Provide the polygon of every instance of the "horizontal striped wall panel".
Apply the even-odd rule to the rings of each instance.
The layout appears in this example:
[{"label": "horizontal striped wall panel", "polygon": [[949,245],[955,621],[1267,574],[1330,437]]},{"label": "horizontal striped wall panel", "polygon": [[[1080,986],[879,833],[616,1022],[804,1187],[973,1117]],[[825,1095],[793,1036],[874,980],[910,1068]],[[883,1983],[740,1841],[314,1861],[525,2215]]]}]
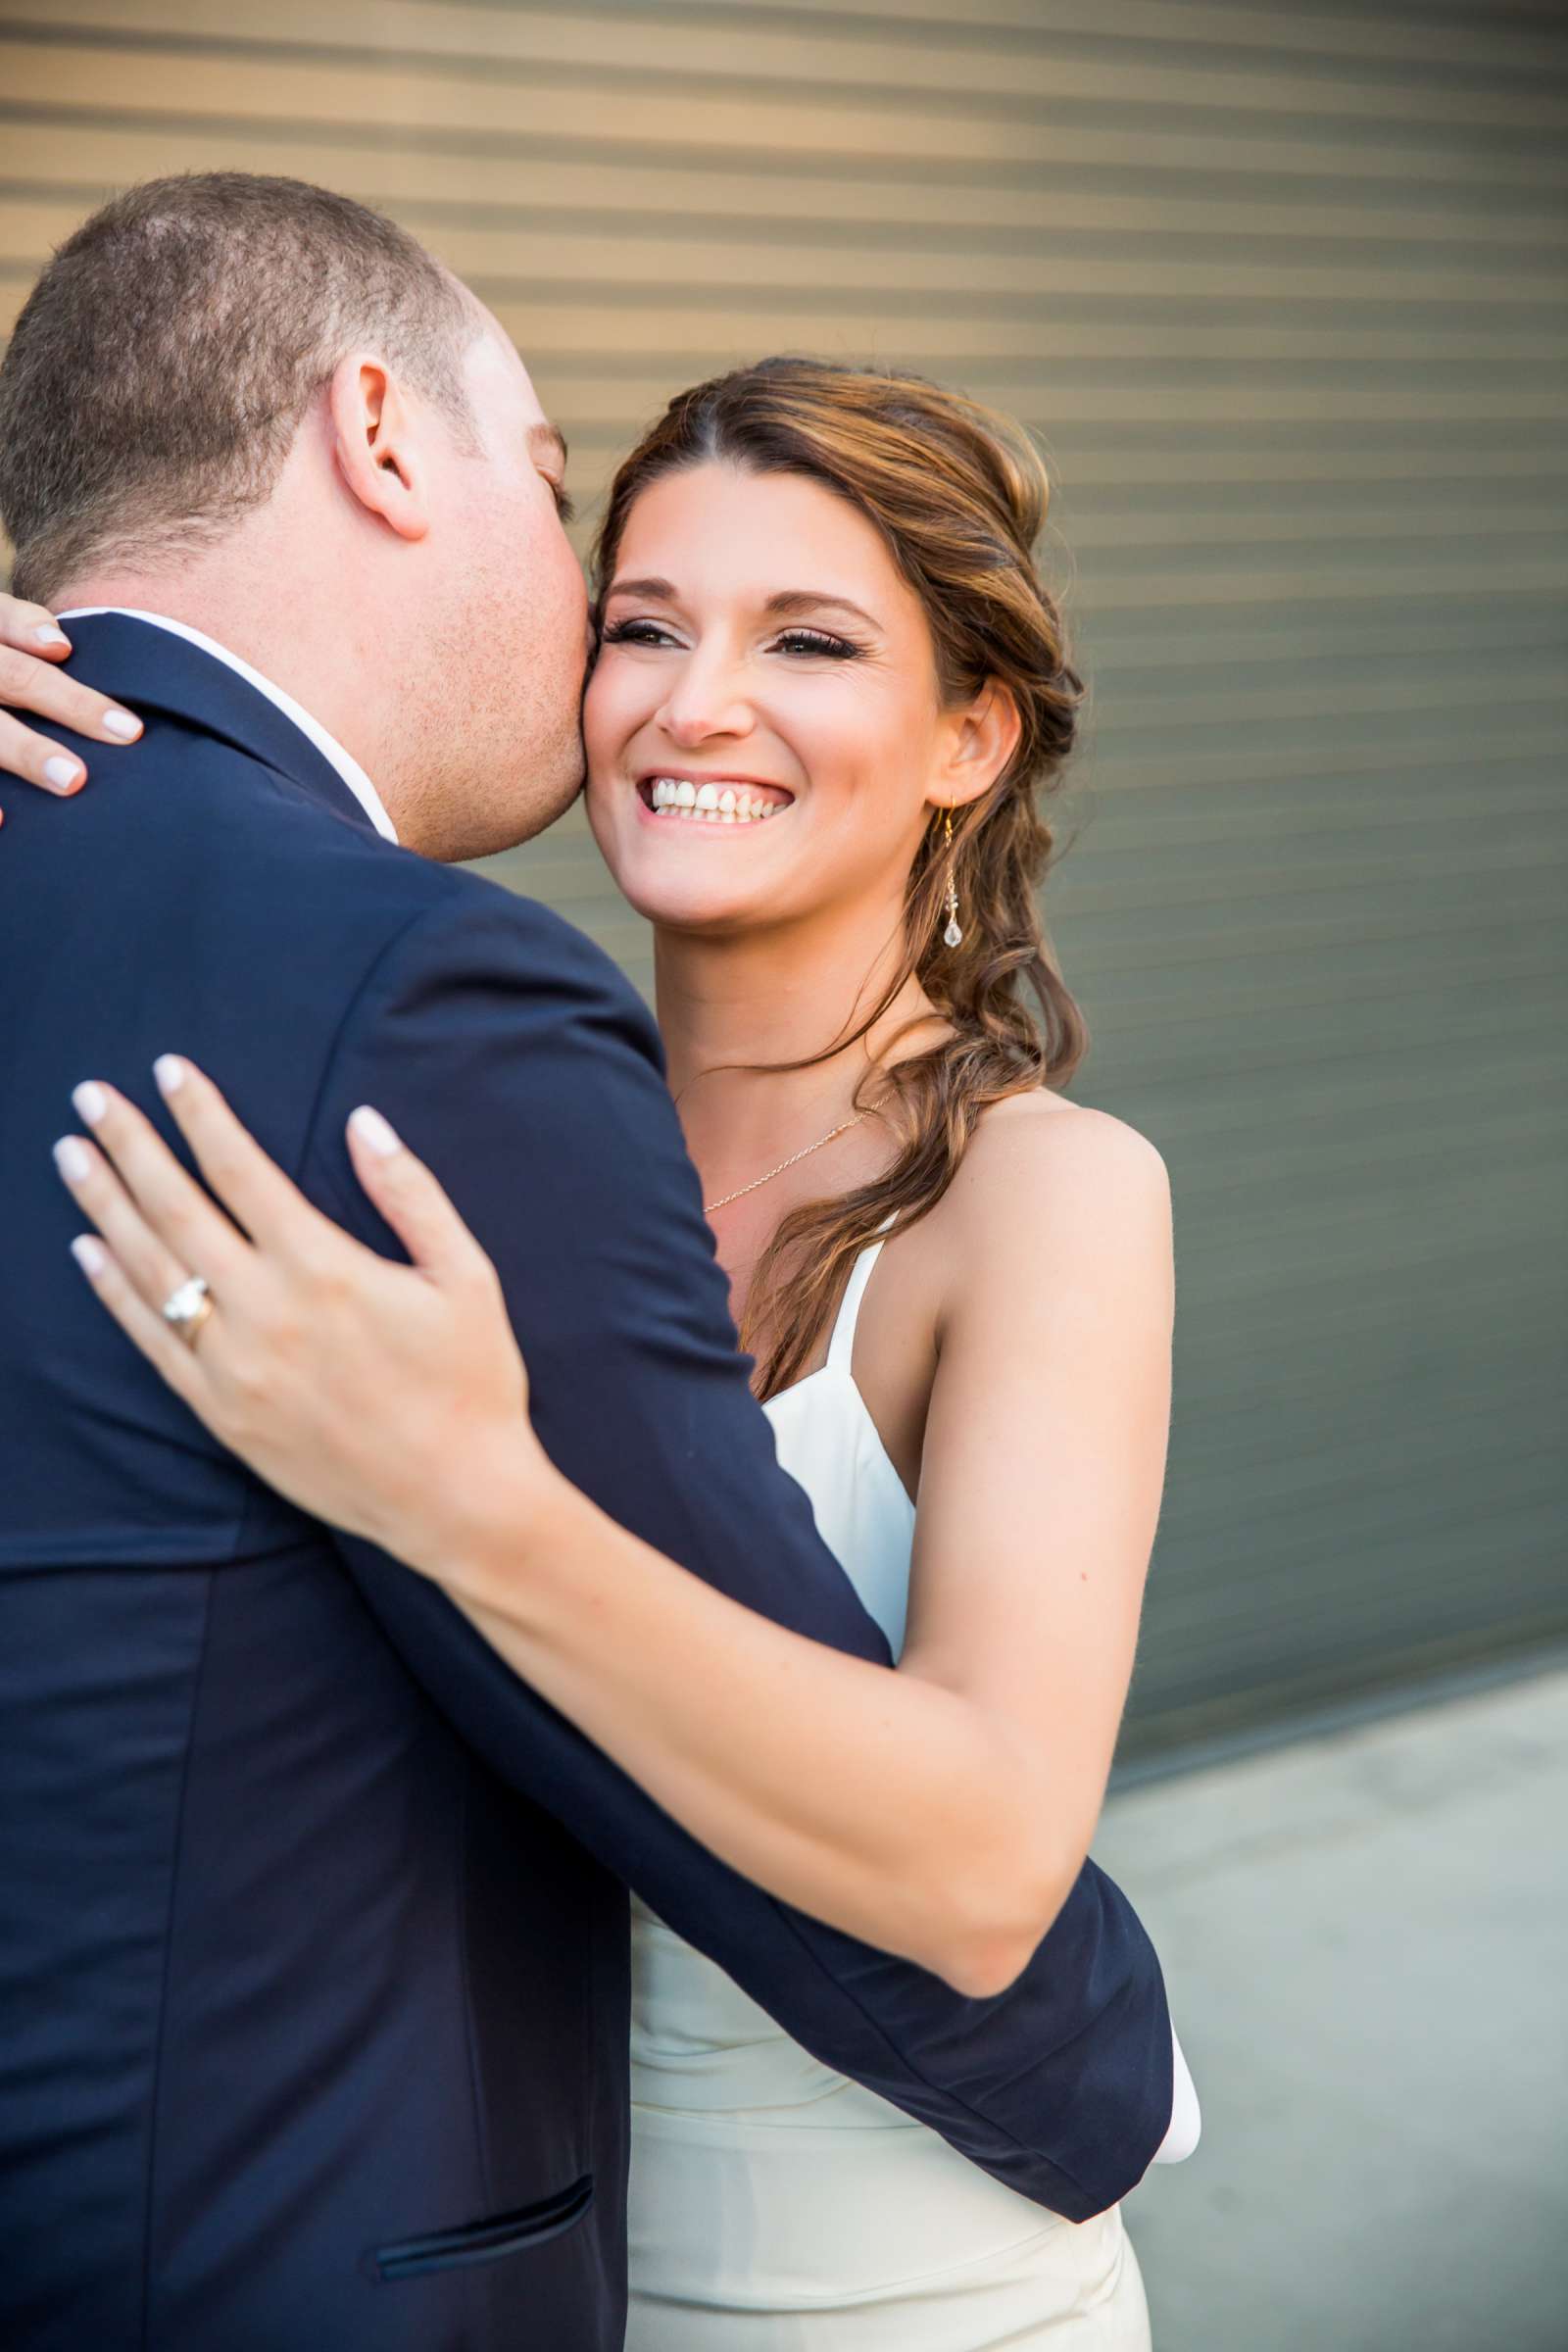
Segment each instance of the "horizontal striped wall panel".
[{"label": "horizontal striped wall panel", "polygon": [[238,28],[226,0],[50,0],[49,27],[159,51],[175,45],[230,54],[262,48],[342,61],[354,72],[417,63],[502,82],[512,75],[565,85],[583,74],[610,88],[635,83],[639,102],[689,93],[694,81],[750,94],[761,82],[818,106],[837,97],[894,100],[905,114],[923,103],[982,106],[1009,116],[1048,107],[1276,117],[1293,122],[1325,114],[1336,123],[1495,125],[1509,130],[1555,128],[1554,98],[1536,64],[1474,60],[1464,75],[1345,71],[1339,60],[1275,59],[1210,47],[1195,57],[1178,42],[1147,45],[1135,82],[1116,44],[1059,35],[1049,41],[1023,39],[953,18],[948,39],[933,44],[865,30],[847,10],[803,30],[771,18],[711,10],[452,6],[439,0],[338,0],[328,14],[311,0],[270,0],[264,25]]},{"label": "horizontal striped wall panel", "polygon": [[[1169,1480],[1126,1746],[1131,1754],[1566,1630],[1564,1489],[1552,1416],[1563,1377],[1563,1089],[1568,379],[1568,23],[1545,6],[1286,5],[1284,0],[617,0],[568,9],[467,0],[281,0],[248,20],[209,0],[0,0],[0,335],[51,246],[114,185],[185,168],[242,168],[317,177],[391,210],[472,282],[515,336],[568,436],[586,538],[616,457],[678,385],[772,348],[916,367],[1014,410],[1040,438],[1054,483],[1045,564],[1063,596],[1093,691],[1045,904],[1094,1041],[1077,1092],[1150,1132],[1173,1169],[1179,1247],[1178,1384]],[[647,931],[614,897],[578,811],[495,869],[564,909],[649,985]]]}]

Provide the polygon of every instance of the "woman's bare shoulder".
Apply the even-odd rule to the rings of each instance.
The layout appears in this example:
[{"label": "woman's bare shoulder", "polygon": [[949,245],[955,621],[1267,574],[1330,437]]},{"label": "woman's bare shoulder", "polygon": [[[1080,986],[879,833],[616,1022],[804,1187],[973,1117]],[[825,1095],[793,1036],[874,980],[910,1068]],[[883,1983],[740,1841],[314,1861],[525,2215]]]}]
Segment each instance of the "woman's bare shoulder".
[{"label": "woman's bare shoulder", "polygon": [[983,1113],[949,1196],[953,1230],[1021,1217],[1036,1223],[1046,1203],[1062,1212],[1102,1204],[1108,1213],[1122,1205],[1135,1212],[1169,1204],[1169,1176],[1161,1153],[1149,1138],[1122,1118],[1040,1089],[996,1102]]},{"label": "woman's bare shoulder", "polygon": [[895,1240],[903,1272],[899,1287],[904,1315],[939,1331],[960,1299],[979,1291],[1005,1297],[1015,1283],[1056,1285],[1067,1266],[1136,1265],[1152,1276],[1167,1270],[1174,1251],[1169,1173],[1157,1147],[1138,1129],[1111,1113],[1073,1103],[1043,1089],[998,1102],[984,1111],[953,1181],[934,1208]]},{"label": "woman's bare shoulder", "polygon": [[930,1237],[940,1253],[934,1272],[933,1325],[940,1353],[956,1344],[968,1348],[967,1361],[1005,1368],[1019,1348],[1038,1352],[1060,1328],[1081,1328],[1167,1337],[1174,1314],[1175,1255],[1170,1184],[1164,1160],[1152,1141],[1123,1119],[1042,1093],[998,1103],[985,1114],[942,1208],[943,1231]]},{"label": "woman's bare shoulder", "polygon": [[1016,1320],[1025,1296],[1052,1297],[1080,1282],[1165,1296],[1174,1281],[1173,1210],[1166,1163],[1152,1141],[1120,1117],[1041,1091],[1000,1102],[983,1113],[957,1173],[937,1207],[911,1230],[902,1246],[906,1311],[917,1301],[934,1334],[941,1334],[956,1313]]}]

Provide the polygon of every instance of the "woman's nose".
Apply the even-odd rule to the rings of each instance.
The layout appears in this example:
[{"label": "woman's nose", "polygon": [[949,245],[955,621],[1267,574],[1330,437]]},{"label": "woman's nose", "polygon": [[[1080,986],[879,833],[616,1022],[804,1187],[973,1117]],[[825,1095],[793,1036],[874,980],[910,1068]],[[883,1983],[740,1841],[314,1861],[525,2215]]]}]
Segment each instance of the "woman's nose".
[{"label": "woman's nose", "polygon": [[710,664],[691,664],[673,684],[658,715],[658,722],[672,742],[690,749],[714,736],[737,737],[750,732],[754,718],[747,700],[735,691],[733,682]]}]

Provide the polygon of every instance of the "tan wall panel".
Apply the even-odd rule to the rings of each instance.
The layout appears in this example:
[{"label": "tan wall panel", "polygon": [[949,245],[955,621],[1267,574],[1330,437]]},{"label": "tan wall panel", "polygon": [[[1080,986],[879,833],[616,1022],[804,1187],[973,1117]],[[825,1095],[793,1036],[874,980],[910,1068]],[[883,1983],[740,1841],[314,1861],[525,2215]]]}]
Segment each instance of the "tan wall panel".
[{"label": "tan wall panel", "polygon": [[[1244,69],[1214,56],[1169,63],[1169,50],[1107,60],[1060,46],[1024,44],[1002,33],[985,42],[959,16],[966,42],[865,39],[837,23],[798,32],[712,16],[684,21],[679,7],[661,9],[656,21],[634,10],[436,6],[416,0],[335,0],[329,16],[311,0],[270,0],[261,26],[237,25],[229,0],[52,0],[44,20],[52,29],[75,28],[238,47],[353,50],[371,56],[543,71],[643,76],[649,101],[684,94],[694,78],[804,82],[812,96],[872,91],[902,108],[925,98],[1000,103],[1006,114],[1029,102],[1067,107],[1105,105],[1277,115],[1296,120],[1317,113],[1381,128],[1418,124],[1503,125],[1512,133],[1564,127],[1561,99],[1535,77],[1520,75],[1511,87],[1421,83],[1403,76],[1354,78],[1299,59],[1286,72],[1270,64]],[[31,12],[7,0],[16,21],[26,23]]]},{"label": "tan wall panel", "polygon": [[[1121,49],[1134,60],[1142,43],[1190,47],[1195,65],[1215,48],[1294,66],[1332,58],[1409,74],[1416,40],[1422,64],[1460,65],[1482,74],[1561,73],[1560,26],[1554,0],[1500,11],[1467,0],[1431,0],[1414,27],[1408,7],[1358,6],[1354,11],[1273,5],[1271,0],[1234,7],[1199,5],[1199,0],[1182,0],[1179,21],[1172,18],[1171,0],[967,0],[959,20],[965,31],[987,30],[1056,46],[1087,35],[1104,49]],[[956,22],[952,0],[855,0],[856,17],[883,19],[891,37],[937,37]],[[791,0],[791,14],[832,22],[844,0]],[[776,0],[732,0],[732,14],[741,19],[774,13]]]},{"label": "tan wall panel", "polygon": [[840,159],[939,171],[956,164],[1005,170],[1029,160],[1151,170],[1185,167],[1212,177],[1227,172],[1335,174],[1353,157],[1357,175],[1464,175],[1534,187],[1561,183],[1567,170],[1555,138],[1475,142],[1470,153],[1436,127],[1413,126],[1357,147],[1284,131],[1243,112],[1219,109],[1201,128],[1168,127],[1163,116],[1130,127],[1042,124],[1026,116],[874,108],[832,94],[804,106],[800,97],[736,97],[684,88],[675,107],[584,84],[551,83],[339,64],[330,57],[306,64],[213,52],[199,57],[113,44],[89,47],[20,39],[7,45],[3,71],[10,104],[133,111],[197,121],[215,116],[356,129],[413,127],[473,139],[570,139],[729,159],[767,150],[798,168]]},{"label": "tan wall panel", "polygon": [[496,153],[357,141],[333,130],[303,137],[287,122],[132,123],[107,112],[89,117],[86,138],[70,138],[58,123],[19,118],[3,122],[6,175],[14,184],[61,188],[76,208],[115,186],[192,168],[195,137],[203,168],[268,171],[319,179],[364,199],[457,220],[475,208],[511,216],[525,232],[547,227],[551,244],[580,220],[611,219],[642,248],[644,236],[686,219],[695,234],[718,221],[760,240],[791,241],[796,222],[812,224],[824,242],[874,236],[878,250],[936,240],[964,253],[1030,253],[1040,236],[1131,234],[1155,240],[1215,235],[1234,247],[1238,235],[1331,241],[1560,248],[1568,232],[1562,208],[1544,201],[1541,182],[1492,188],[1484,206],[1411,202],[1402,179],[1373,181],[1348,202],[1342,154],[1289,196],[1252,192],[1241,217],[1233,193],[1206,193],[1203,181],[1182,172],[1152,207],[1149,164],[1127,167],[1119,188],[1103,169],[1088,186],[1071,167],[1008,173],[996,164],[978,180],[786,172],[765,166],[688,169],[679,157],[633,164],[612,146],[589,162],[518,151]]},{"label": "tan wall panel", "polygon": [[586,80],[571,83],[341,63],[334,53],[318,60],[229,53],[182,54],[129,44],[85,48],[22,40],[7,46],[4,62],[7,92],[12,104],[92,106],[191,117],[213,114],[285,120],[292,124],[412,125],[463,134],[602,141],[618,137],[655,149],[726,153],[805,149],[824,156],[864,154],[975,162],[1034,152],[1037,134],[1028,122],[958,113],[910,113],[835,100],[804,114],[794,98],[686,91],[675,109],[645,91],[610,111],[604,91]]}]

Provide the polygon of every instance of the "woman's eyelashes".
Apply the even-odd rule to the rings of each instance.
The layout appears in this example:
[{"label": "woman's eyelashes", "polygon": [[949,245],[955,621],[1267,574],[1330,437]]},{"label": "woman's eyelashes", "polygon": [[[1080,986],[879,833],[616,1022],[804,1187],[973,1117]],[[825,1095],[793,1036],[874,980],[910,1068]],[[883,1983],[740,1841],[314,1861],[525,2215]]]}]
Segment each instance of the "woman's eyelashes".
[{"label": "woman's eyelashes", "polygon": [[795,628],[785,632],[774,642],[778,649],[799,655],[814,656],[836,660],[854,660],[861,657],[865,649],[853,641],[811,628]]},{"label": "woman's eyelashes", "polygon": [[[779,633],[762,647],[763,652],[778,652],[797,659],[808,658],[847,661],[862,658],[866,649],[850,640],[815,628],[795,627]],[[601,635],[605,644],[628,644],[660,649],[678,646],[680,641],[662,624],[649,620],[635,619],[606,624]]]},{"label": "woman's eyelashes", "polygon": [[628,620],[603,624],[600,633],[601,644],[627,644],[653,647],[668,645],[677,642],[659,624],[644,620]]}]

